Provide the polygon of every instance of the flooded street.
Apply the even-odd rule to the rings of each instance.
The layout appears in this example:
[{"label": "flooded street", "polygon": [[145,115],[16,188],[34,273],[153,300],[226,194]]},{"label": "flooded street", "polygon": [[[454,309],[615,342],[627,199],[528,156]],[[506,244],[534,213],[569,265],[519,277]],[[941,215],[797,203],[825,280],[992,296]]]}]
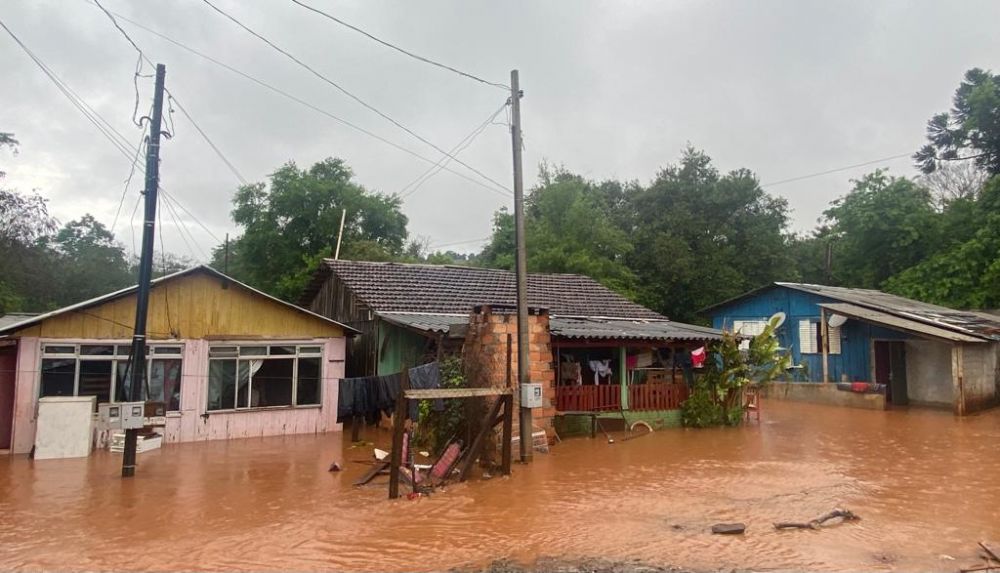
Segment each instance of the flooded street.
[{"label": "flooded street", "polygon": [[[141,455],[137,477],[126,481],[119,479],[120,457],[102,451],[86,460],[32,462],[22,457],[0,462],[0,569],[257,570],[420,571],[483,566],[500,557],[528,563],[539,557],[629,559],[693,569],[950,570],[976,562],[976,540],[1000,538],[1000,411],[958,420],[949,413],[919,410],[879,412],[770,401],[764,404],[763,423],[735,429],[667,430],[629,441],[580,438],[568,439],[528,467],[515,466],[513,476],[452,486],[428,498],[388,502],[384,485],[354,488],[350,484],[369,467],[350,461],[367,459],[372,448],[351,449],[341,434],[172,445]],[[838,506],[854,510],[863,520],[814,531],[774,531],[773,521],[808,521]],[[746,535],[729,537],[708,534],[711,524],[732,521],[747,523]],[[328,473],[331,461],[342,462],[344,472]]]}]

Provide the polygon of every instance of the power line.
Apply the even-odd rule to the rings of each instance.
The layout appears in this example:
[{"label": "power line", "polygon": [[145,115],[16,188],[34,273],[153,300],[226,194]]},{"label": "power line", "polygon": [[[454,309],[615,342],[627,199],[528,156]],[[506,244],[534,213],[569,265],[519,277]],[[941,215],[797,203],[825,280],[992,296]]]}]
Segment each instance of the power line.
[{"label": "power line", "polygon": [[116,213],[111,227],[110,228],[111,233],[114,234],[121,211],[123,205],[129,188],[134,175],[136,171],[136,167],[143,148],[143,144],[145,140],[146,135],[142,132],[140,141],[138,145],[130,167],[129,173],[124,183],[124,187]]},{"label": "power line", "polygon": [[510,87],[501,83],[489,81],[477,76],[419,55],[381,39],[366,31],[328,13],[298,0],[290,0],[294,3],[315,13],[323,16],[339,24],[363,35],[376,42],[417,60],[455,73],[459,75],[490,86],[509,91]]},{"label": "power line", "polygon": [[439,249],[445,247],[476,243],[488,240],[493,236],[483,237],[483,238],[452,242],[435,245],[431,245],[428,249]]},{"label": "power line", "polygon": [[226,165],[229,169],[236,177],[242,185],[247,185],[248,181],[233,164],[223,153],[202,128],[198,124],[182,104],[169,90],[165,90],[172,101],[177,104],[178,108],[181,112],[204,139],[217,155]]},{"label": "power line", "polygon": [[415,179],[402,188],[398,194],[400,199],[406,198],[416,192],[425,182],[438,173],[446,166],[453,156],[456,156],[463,151],[482,133],[490,126],[495,118],[509,105],[506,101],[505,103],[454,146],[449,152],[448,156],[443,158]]},{"label": "power line", "polygon": [[[114,13],[117,18],[129,23],[186,51],[255,83],[260,86],[339,123],[429,164],[437,164],[437,160],[431,159],[383,137],[302,99],[282,89],[272,85],[252,75],[191,47],[177,40],[118,13]],[[479,180],[471,178],[463,173],[448,167],[443,169],[473,184],[490,190],[494,188]],[[513,193],[504,187],[498,187],[501,191],[509,195]]]},{"label": "power line", "polygon": [[761,184],[761,187],[771,187],[788,183],[835,173],[883,162],[912,156],[912,152],[882,158],[842,167],[832,169],[824,171],[790,178],[773,182]]},{"label": "power line", "polygon": [[[240,173],[229,159],[224,155],[220,149],[197,123],[179,100],[169,90],[165,90],[170,98],[187,118],[206,142],[237,178],[243,186],[248,182]],[[119,24],[114,14],[103,7],[98,0],[92,0],[95,5],[101,9],[120,33],[138,53],[140,65],[143,60],[154,65],[139,46]],[[135,78],[137,79],[141,71],[141,67],[137,67]],[[138,88],[136,84],[136,108],[138,105]],[[172,136],[173,125],[171,120],[170,132]]]},{"label": "power line", "polygon": [[[449,155],[446,151],[393,118],[365,101],[361,98],[307,64],[289,52],[283,49],[262,35],[247,26],[231,15],[219,8],[209,0],[201,1],[220,14],[273,49],[282,54],[326,83],[330,85],[362,106],[383,118],[410,135],[444,155]],[[488,181],[502,188],[507,189],[505,185],[499,182],[477,169],[458,159],[453,157],[452,160]]]},{"label": "power line", "polygon": [[218,243],[222,242],[211,230],[196,217],[181,203],[164,189],[160,186],[160,191],[169,201],[173,203],[186,214],[211,237]]}]

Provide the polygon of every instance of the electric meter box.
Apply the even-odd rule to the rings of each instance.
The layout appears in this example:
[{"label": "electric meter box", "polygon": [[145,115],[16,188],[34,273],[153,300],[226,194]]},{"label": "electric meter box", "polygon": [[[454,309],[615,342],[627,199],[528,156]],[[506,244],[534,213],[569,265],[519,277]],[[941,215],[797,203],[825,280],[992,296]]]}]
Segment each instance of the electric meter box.
[{"label": "electric meter box", "polygon": [[538,383],[525,383],[520,385],[520,403],[521,407],[534,408],[539,408],[543,407],[543,399],[542,384]]},{"label": "electric meter box", "polygon": [[121,428],[126,430],[131,429],[142,429],[145,425],[145,402],[124,402],[119,404],[121,408]]},{"label": "electric meter box", "polygon": [[166,425],[166,405],[164,402],[152,401],[146,401],[144,407],[144,416],[145,418],[144,425],[153,427]]},{"label": "electric meter box", "polygon": [[122,404],[118,403],[102,403],[98,405],[98,413],[99,427],[102,429],[112,429],[116,430],[122,428]]}]

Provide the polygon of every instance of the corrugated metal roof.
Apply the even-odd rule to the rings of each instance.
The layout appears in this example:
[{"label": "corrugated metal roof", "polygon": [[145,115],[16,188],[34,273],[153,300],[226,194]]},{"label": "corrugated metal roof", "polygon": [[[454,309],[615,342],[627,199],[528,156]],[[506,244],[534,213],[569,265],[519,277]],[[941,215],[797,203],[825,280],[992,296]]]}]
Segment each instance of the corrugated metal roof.
[{"label": "corrugated metal roof", "polygon": [[553,337],[577,339],[664,340],[684,340],[699,341],[722,340],[721,330],[664,320],[653,321],[649,320],[609,319],[587,318],[552,317],[550,321],[550,330]]},{"label": "corrugated metal roof", "polygon": [[848,303],[826,303],[818,305],[837,314],[881,325],[922,335],[958,342],[987,342],[983,338],[959,333],[949,329],[941,328],[872,309]]},{"label": "corrugated metal roof", "polygon": [[[665,340],[683,340],[704,341],[721,339],[721,332],[716,329],[663,320],[654,321],[637,319],[584,318],[551,316],[550,321],[550,332],[553,337],[577,339]],[[392,323],[426,332],[447,333],[453,325],[465,325],[468,321],[468,316],[456,314],[414,313],[378,313],[379,317]]]},{"label": "corrugated metal roof", "polygon": [[39,313],[8,313],[0,317],[0,329],[3,329],[11,325],[26,321],[34,317],[39,315]]},{"label": "corrugated metal roof", "polygon": [[447,333],[452,325],[468,323],[469,319],[468,315],[452,314],[414,313],[378,313],[379,317],[389,322],[427,332]]},{"label": "corrugated metal roof", "polygon": [[811,293],[863,307],[879,311],[932,326],[975,337],[992,340],[1000,340],[1000,317],[978,312],[956,310],[874,290],[796,283],[780,282],[776,285]]}]

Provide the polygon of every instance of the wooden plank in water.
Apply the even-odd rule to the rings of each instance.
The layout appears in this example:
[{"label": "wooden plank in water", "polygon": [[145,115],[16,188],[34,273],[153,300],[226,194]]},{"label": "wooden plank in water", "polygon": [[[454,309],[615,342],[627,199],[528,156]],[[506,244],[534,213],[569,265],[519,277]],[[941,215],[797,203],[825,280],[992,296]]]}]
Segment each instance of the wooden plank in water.
[{"label": "wooden plank in water", "polygon": [[370,470],[353,483],[354,486],[360,486],[365,485],[374,479],[379,474],[387,470],[390,466],[389,462],[380,461],[375,463],[370,469]]}]

